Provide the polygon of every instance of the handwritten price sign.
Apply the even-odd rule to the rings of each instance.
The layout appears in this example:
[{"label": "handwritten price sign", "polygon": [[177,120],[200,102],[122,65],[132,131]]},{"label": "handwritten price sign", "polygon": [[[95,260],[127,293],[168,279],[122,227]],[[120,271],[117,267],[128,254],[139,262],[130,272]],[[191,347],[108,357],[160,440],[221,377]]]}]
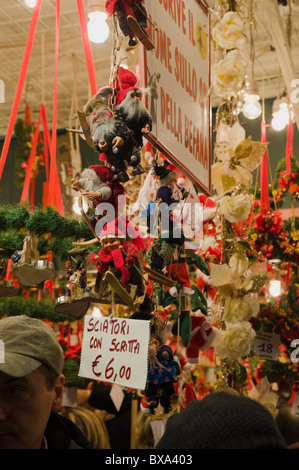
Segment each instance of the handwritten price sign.
[{"label": "handwritten price sign", "polygon": [[280,335],[270,333],[257,331],[255,340],[254,345],[254,349],[258,357],[271,360],[277,361],[278,359],[279,348],[280,340]]},{"label": "handwritten price sign", "polygon": [[120,318],[106,318],[102,317],[86,316],[85,320],[79,376],[106,382],[113,383],[126,387],[141,389],[145,388],[148,366],[148,352],[150,336],[150,322],[141,320],[132,320]]}]

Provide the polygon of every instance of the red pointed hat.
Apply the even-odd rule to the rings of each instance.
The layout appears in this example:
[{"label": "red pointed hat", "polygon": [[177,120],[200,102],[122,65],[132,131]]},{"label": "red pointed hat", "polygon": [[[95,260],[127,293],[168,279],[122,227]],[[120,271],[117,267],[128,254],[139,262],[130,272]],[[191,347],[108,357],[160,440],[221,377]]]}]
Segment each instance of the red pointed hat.
[{"label": "red pointed hat", "polygon": [[134,72],[128,69],[122,68],[124,67],[119,67],[118,71],[118,75],[120,82],[120,91],[117,93],[116,98],[116,104],[119,105],[124,99],[129,91],[134,90],[139,90],[139,87],[135,84],[137,84],[137,77]]},{"label": "red pointed hat", "polygon": [[104,183],[112,180],[113,174],[111,170],[107,167],[103,165],[93,165],[88,168],[94,171],[100,179]]},{"label": "red pointed hat", "polygon": [[122,231],[118,228],[118,227],[114,220],[113,222],[111,222],[107,223],[100,234],[100,241],[101,241],[107,238],[120,238],[124,239],[126,238]]}]

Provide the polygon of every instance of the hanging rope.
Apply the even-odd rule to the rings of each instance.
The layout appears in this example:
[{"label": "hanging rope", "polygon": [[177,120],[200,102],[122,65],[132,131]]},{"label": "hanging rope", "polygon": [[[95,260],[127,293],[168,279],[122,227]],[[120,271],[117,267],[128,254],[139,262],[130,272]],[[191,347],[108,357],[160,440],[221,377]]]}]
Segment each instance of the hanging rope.
[{"label": "hanging rope", "polygon": [[[63,202],[60,185],[56,164],[56,159],[54,159],[54,175],[55,179],[54,181],[55,193],[57,209],[60,215],[64,215],[64,209]],[[50,153],[50,157],[52,162],[52,149],[51,138],[48,126],[45,107],[42,103],[42,110],[43,126],[45,139],[44,143],[45,149],[47,145],[48,146]],[[49,194],[48,195],[47,193],[45,200],[48,201]],[[47,188],[48,194],[49,192],[49,183]]]},{"label": "hanging rope", "polygon": [[[72,166],[77,174],[81,172],[81,159],[79,139],[80,138],[78,132],[72,133],[74,132],[69,132],[71,158]],[[78,62],[77,58],[75,54],[73,54],[74,81],[73,88],[72,101],[69,116],[69,128],[72,129],[73,127],[72,121],[78,107],[77,91],[78,75]],[[75,130],[79,131],[79,125],[75,126]],[[75,145],[73,144],[75,140]]]},{"label": "hanging rope", "polygon": [[[270,206],[269,199],[269,190],[268,173],[267,150],[266,150],[263,155],[260,167],[260,175],[261,197],[261,212],[268,211]],[[263,41],[263,52],[262,75],[262,104],[263,102],[262,111],[261,134],[261,142],[266,144],[266,131],[265,110],[264,87],[264,31],[262,31],[263,37],[262,35]],[[251,3],[251,16],[252,14],[252,1]],[[263,20],[264,18],[264,7],[263,9]]]},{"label": "hanging rope", "polygon": [[37,125],[34,136],[30,153],[28,158],[26,174],[24,183],[21,196],[20,203],[23,203],[27,201],[32,174],[32,170],[36,151],[39,134],[40,125],[42,117],[42,106],[41,106]]},{"label": "hanging rope", "polygon": [[121,89],[121,83],[119,78],[118,71],[120,63],[124,58],[118,59],[118,54],[121,48],[123,37],[119,34],[118,25],[116,14],[113,14],[113,45],[111,57],[111,65],[110,72],[109,85],[112,89],[112,95],[109,99],[109,104],[108,106],[113,115],[114,111],[114,108],[116,104],[116,94],[119,89]]},{"label": "hanging rope", "polygon": [[97,87],[96,76],[94,66],[90,42],[89,40],[87,28],[86,19],[84,8],[82,0],[77,0],[78,11],[81,29],[83,43],[85,54],[90,83],[92,95],[96,94],[98,89]]},{"label": "hanging rope", "polygon": [[32,17],[27,40],[22,64],[18,81],[16,91],[12,108],[9,122],[3,147],[0,160],[0,179],[1,179],[9,148],[17,114],[20,101],[26,76],[29,61],[36,30],[40,10],[41,2],[43,0],[37,0],[36,4],[33,11]]},{"label": "hanging rope", "polygon": [[54,83],[53,111],[52,132],[51,152],[50,173],[49,183],[48,198],[47,205],[54,207],[55,205],[55,179],[56,157],[56,151],[57,129],[57,90],[58,68],[59,37],[60,13],[60,0],[56,0],[56,26],[55,33],[56,31],[55,40],[55,60]]}]

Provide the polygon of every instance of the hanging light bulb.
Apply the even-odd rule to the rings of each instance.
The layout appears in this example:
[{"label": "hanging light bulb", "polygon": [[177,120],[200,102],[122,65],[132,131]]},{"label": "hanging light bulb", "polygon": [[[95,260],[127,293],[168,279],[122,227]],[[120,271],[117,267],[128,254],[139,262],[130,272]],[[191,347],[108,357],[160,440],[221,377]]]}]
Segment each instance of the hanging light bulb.
[{"label": "hanging light bulb", "polygon": [[260,97],[257,84],[254,77],[254,65],[255,55],[253,35],[253,27],[254,23],[253,14],[253,0],[250,0],[249,5],[250,31],[250,69],[249,74],[245,76],[245,82],[244,103],[242,112],[246,118],[252,120],[257,118],[261,113],[262,109],[260,102],[259,103]]},{"label": "hanging light bulb", "polygon": [[270,296],[275,297],[277,297],[281,295],[281,281],[279,280],[271,280],[269,283],[269,292]]},{"label": "hanging light bulb", "polygon": [[280,277],[280,268],[281,260],[279,259],[271,259],[273,260],[269,260],[269,264],[273,266],[274,272],[274,278],[270,280],[268,289],[270,297],[277,297],[281,295],[282,291],[282,287]]},{"label": "hanging light bulb", "polygon": [[294,120],[294,113],[292,107],[292,105],[288,103],[286,96],[283,96],[274,100],[272,107],[272,118],[271,125],[274,130],[279,131],[283,130],[288,124],[290,119]]},{"label": "hanging light bulb", "polygon": [[262,108],[260,102],[260,97],[257,86],[256,82],[253,76],[253,70],[251,75],[246,77],[245,80],[246,88],[244,94],[244,102],[242,111],[245,117],[252,120],[257,118],[262,113]]},{"label": "hanging light bulb", "polygon": [[34,8],[36,4],[37,0],[24,0],[25,5],[30,8]]},{"label": "hanging light bulb", "polygon": [[90,41],[97,44],[105,42],[109,35],[109,28],[106,22],[108,16],[106,12],[105,5],[105,1],[95,0],[88,0],[88,15],[89,21],[87,25],[88,34]]},{"label": "hanging light bulb", "polygon": [[260,102],[256,100],[251,100],[253,101],[245,101],[242,112],[246,118],[251,120],[255,119],[261,115],[262,110]]},{"label": "hanging light bulb", "polygon": [[272,118],[271,125],[274,130],[279,131],[284,130],[287,124],[287,123],[283,115],[282,115],[278,112],[276,113],[274,113]]}]

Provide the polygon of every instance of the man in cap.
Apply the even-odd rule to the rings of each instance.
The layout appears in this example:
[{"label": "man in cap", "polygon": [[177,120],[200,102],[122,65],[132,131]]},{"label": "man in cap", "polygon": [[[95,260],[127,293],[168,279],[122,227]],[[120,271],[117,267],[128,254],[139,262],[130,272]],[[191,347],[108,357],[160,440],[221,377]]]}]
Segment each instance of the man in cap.
[{"label": "man in cap", "polygon": [[65,379],[62,373],[64,364],[64,354],[55,334],[51,327],[41,320],[22,315],[4,318],[0,320],[0,338],[3,354],[0,360],[0,449],[87,449],[92,447],[74,424],[58,414],[62,404],[64,383]]}]

